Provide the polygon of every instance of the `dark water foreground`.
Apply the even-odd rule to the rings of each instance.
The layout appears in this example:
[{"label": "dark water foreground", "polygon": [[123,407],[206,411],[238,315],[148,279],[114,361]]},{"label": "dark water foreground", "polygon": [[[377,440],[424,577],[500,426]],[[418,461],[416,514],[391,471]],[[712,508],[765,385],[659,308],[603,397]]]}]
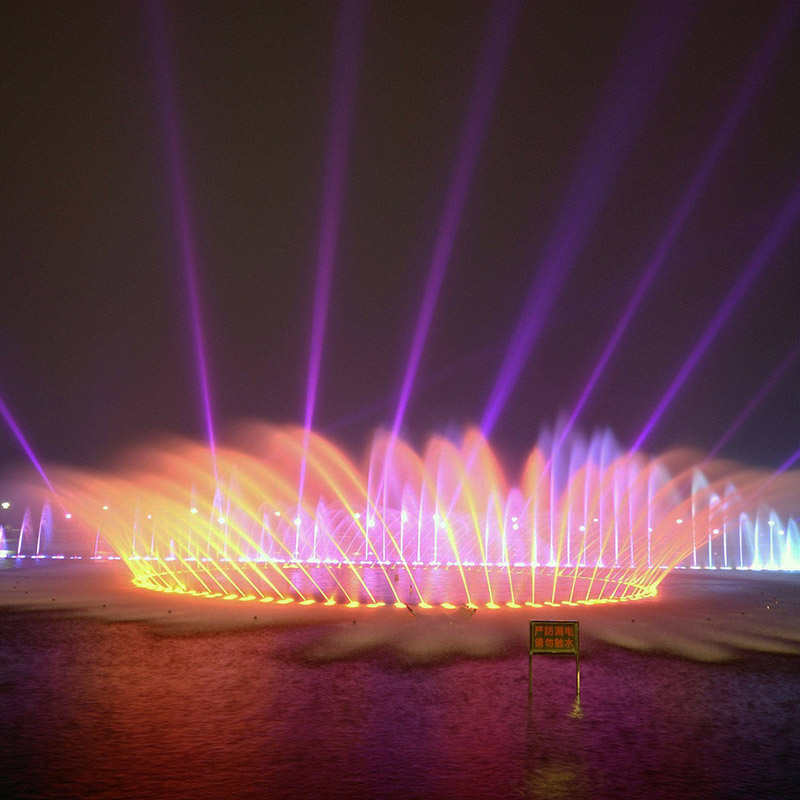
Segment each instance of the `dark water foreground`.
[{"label": "dark water foreground", "polygon": [[582,703],[575,709],[573,661],[541,656],[535,662],[536,692],[528,705],[525,639],[528,613],[482,612],[466,623],[437,612],[418,618],[392,608],[375,614],[325,609],[308,614],[252,604],[181,604],[182,598],[154,597],[125,587],[113,565],[64,566],[62,571],[31,566],[0,569],[0,794],[2,798],[430,798],[795,798],[800,790],[800,580],[690,574],[670,576],[657,601],[582,609]]}]

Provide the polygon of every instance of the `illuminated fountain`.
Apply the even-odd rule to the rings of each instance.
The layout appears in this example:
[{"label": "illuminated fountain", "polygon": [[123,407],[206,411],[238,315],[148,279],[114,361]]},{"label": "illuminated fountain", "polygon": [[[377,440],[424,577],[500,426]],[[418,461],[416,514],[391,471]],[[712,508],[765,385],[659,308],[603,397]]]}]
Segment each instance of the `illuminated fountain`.
[{"label": "illuminated fountain", "polygon": [[21,524],[17,545],[17,556],[22,555],[23,543],[31,537],[33,533],[33,529],[32,516],[30,508],[26,508]]},{"label": "illuminated fountain", "polygon": [[735,518],[729,519],[708,531],[693,548],[691,558],[681,565],[696,569],[740,569],[778,571],[800,571],[800,529],[796,518],[789,517],[784,521],[774,510],[761,506],[753,516],[743,511]]},{"label": "illuminated fountain", "polygon": [[[181,440],[136,452],[116,474],[92,474],[66,469],[55,477],[61,499],[92,535],[96,556],[102,538],[129,566],[138,585],[150,589],[281,603],[312,603],[511,606],[629,600],[652,595],[670,568],[703,561],[703,548],[711,541],[713,565],[723,548],[727,554],[719,566],[738,566],[731,544],[735,533],[742,538],[742,554],[756,554],[765,568],[798,555],[795,521],[782,528],[777,511],[771,511],[772,550],[765,549],[759,513],[754,516],[757,533],[748,538],[744,521],[766,479],[762,473],[735,471],[730,462],[707,462],[699,472],[697,452],[676,451],[654,458],[621,450],[607,431],[585,439],[575,435],[554,451],[557,434],[545,432],[528,457],[517,483],[509,484],[491,448],[476,430],[468,430],[458,444],[433,436],[421,455],[384,432],[375,436],[362,470],[339,449],[319,435],[306,436],[303,429],[253,424],[239,430],[238,447],[216,447],[217,480],[207,447]],[[786,496],[790,473],[772,485],[773,496]],[[302,500],[297,489],[302,462],[306,462]]]},{"label": "illuminated fountain", "polygon": [[40,557],[44,554],[44,549],[51,538],[53,524],[52,511],[51,505],[49,500],[45,500],[43,507],[38,529],[36,540],[35,557]]}]

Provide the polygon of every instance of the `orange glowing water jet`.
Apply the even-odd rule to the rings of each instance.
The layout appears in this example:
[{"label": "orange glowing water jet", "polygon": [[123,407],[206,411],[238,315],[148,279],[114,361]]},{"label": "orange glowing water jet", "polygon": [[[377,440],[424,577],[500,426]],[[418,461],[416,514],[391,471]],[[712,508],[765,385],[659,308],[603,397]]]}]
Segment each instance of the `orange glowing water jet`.
[{"label": "orange glowing water jet", "polygon": [[[280,428],[257,423],[239,427],[231,445],[216,447],[216,476],[208,448],[193,442],[173,440],[131,453],[118,470],[103,474],[61,469],[57,476],[60,495],[77,516],[101,535],[130,568],[135,583],[143,588],[234,600],[278,603],[419,606],[467,604],[489,608],[595,603],[651,597],[669,570],[697,553],[698,541],[710,543],[744,514],[767,483],[763,475],[726,462],[702,462],[699,454],[684,449],[653,458],[620,450],[607,432],[587,440],[575,437],[555,455],[547,450],[554,437],[544,436],[529,456],[518,482],[510,485],[488,443],[476,429],[467,430],[459,444],[433,436],[421,455],[383,431],[376,434],[362,470],[340,449],[320,435],[305,436],[303,428]],[[795,494],[796,475],[769,484],[772,498]],[[298,494],[297,477],[302,459],[307,464],[302,497]]]}]

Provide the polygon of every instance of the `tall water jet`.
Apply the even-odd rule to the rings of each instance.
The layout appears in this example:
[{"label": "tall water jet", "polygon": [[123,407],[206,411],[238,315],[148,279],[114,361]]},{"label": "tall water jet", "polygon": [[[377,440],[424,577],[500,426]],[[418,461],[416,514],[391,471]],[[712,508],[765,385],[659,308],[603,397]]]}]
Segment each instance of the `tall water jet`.
[{"label": "tall water jet", "polygon": [[17,544],[17,556],[23,555],[23,544],[26,539],[30,539],[33,534],[33,526],[31,508],[26,508],[21,522],[19,536]]},{"label": "tall water jet", "polygon": [[35,552],[35,557],[40,557],[44,546],[50,542],[52,533],[53,523],[53,518],[52,511],[49,499],[46,499],[43,506],[38,528]]}]

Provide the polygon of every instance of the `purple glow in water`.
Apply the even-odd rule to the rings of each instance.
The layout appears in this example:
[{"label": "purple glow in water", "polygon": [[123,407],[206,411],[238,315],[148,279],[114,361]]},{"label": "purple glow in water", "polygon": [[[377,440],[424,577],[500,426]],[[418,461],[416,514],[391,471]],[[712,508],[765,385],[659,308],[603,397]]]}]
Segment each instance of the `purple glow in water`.
[{"label": "purple glow in water", "polygon": [[790,0],[782,8],[770,27],[762,44],[746,72],[746,76],[722,124],[712,145],[702,161],[644,271],[636,288],[587,382],[556,444],[557,450],[572,429],[646,293],[663,266],[672,248],[707,184],[712,172],[730,141],[763,82],[768,71],[782,47],[796,20],[800,6],[794,0]]},{"label": "purple glow in water", "polygon": [[794,187],[785,205],[733,286],[702,335],[697,342],[638,436],[632,448],[634,451],[640,449],[652,432],[655,426],[707,350],[755,280],[761,273],[787,234],[795,225],[800,214],[800,181]]},{"label": "purple glow in water", "polygon": [[52,493],[57,494],[52,484],[26,438],[17,424],[7,406],[0,396],[0,413],[15,436],[34,467]]},{"label": "purple glow in water", "polygon": [[481,55],[475,86],[471,97],[466,119],[432,255],[420,310],[415,328],[409,357],[404,374],[397,407],[392,426],[392,435],[395,439],[399,434],[443,280],[449,261],[477,160],[488,124],[511,40],[522,6],[519,2],[498,2],[493,6],[489,33]]},{"label": "purple glow in water", "polygon": [[[308,438],[313,423],[333,269],[340,223],[348,150],[357,80],[357,68],[366,8],[365,2],[358,1],[341,4],[337,36],[334,74],[331,92],[331,121],[326,155],[321,222],[317,249],[316,278],[313,306],[309,367],[304,420],[305,437],[304,452],[308,447]],[[299,496],[302,503],[306,463],[305,457],[301,466]]]},{"label": "purple glow in water", "polygon": [[172,188],[172,195],[180,254],[189,306],[193,344],[208,441],[214,471],[216,475],[216,450],[210,386],[197,278],[197,265],[191,225],[186,183],[176,111],[176,99],[172,83],[165,23],[159,2],[154,0],[149,4],[152,38],[161,113],[167,141],[168,165]]},{"label": "purple glow in water", "polygon": [[677,50],[688,16],[687,4],[678,4],[653,16],[648,13],[636,20],[623,51],[624,55],[611,74],[579,160],[568,192],[530,288],[485,409],[480,428],[486,437],[490,434],[503,410],[592,227],[603,204],[604,199],[636,136]]}]

